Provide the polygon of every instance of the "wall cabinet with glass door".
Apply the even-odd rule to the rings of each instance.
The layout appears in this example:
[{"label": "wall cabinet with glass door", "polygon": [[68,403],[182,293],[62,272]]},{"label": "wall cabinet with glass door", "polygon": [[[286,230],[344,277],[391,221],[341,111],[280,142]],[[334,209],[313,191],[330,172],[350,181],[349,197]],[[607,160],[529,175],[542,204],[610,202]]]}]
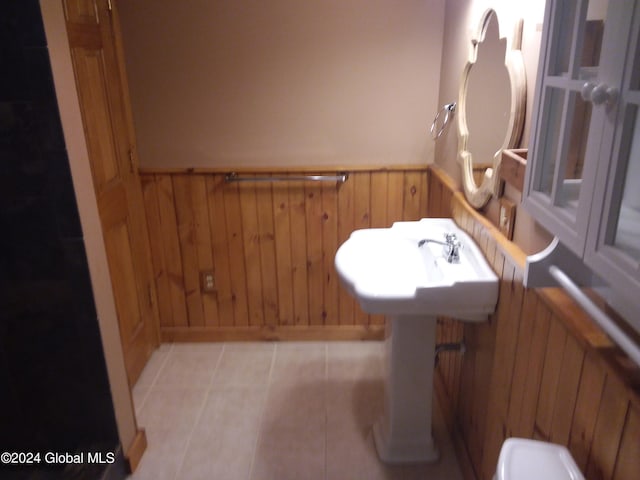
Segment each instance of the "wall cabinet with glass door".
[{"label": "wall cabinet with glass door", "polygon": [[640,2],[628,0],[550,0],[547,4],[536,94],[532,139],[522,204],[536,219],[611,287],[613,303],[636,329],[640,331],[640,191],[640,122],[637,117],[640,104]]}]

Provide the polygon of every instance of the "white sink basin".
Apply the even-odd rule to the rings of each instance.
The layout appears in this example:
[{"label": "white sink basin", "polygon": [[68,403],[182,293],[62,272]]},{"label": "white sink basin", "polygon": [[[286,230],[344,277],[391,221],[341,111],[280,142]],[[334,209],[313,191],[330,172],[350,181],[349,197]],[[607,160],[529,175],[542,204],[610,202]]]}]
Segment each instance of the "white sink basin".
[{"label": "white sink basin", "polygon": [[[369,313],[387,314],[385,342],[385,388],[384,411],[373,427],[374,440],[379,456],[384,462],[395,463],[434,462],[439,456],[431,431],[436,325],[437,315],[444,315],[470,321],[483,321],[495,310],[498,293],[498,279],[471,238],[450,219],[423,219],[416,222],[396,222],[391,228],[358,230],[338,249],[335,259],[336,269],[345,287],[359,302],[362,309]],[[442,245],[422,240],[445,241],[445,233],[454,233],[461,244],[458,262],[449,263]]]},{"label": "white sink basin", "polygon": [[[399,315],[444,315],[471,321],[484,321],[495,309],[498,293],[498,279],[474,241],[450,219],[430,218],[412,222],[395,222],[391,228],[356,230],[338,250],[335,257],[336,269],[346,289],[358,300],[361,307],[365,312]],[[459,263],[448,263],[443,254],[443,246],[432,242],[419,246],[419,242],[425,239],[444,241],[445,233],[455,233],[462,246],[459,252]]]}]

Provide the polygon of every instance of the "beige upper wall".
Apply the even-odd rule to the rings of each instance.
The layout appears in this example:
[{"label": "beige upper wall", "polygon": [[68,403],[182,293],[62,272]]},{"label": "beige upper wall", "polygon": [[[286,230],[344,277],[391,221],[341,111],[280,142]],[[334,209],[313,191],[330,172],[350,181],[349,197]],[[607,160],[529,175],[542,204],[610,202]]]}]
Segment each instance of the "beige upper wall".
[{"label": "beige upper wall", "polygon": [[434,145],[427,132],[437,108],[444,19],[445,0],[285,0],[230,2],[213,2],[209,0],[140,0],[119,2],[124,44],[142,167],[271,167],[275,166],[425,164],[433,161]]},{"label": "beige upper wall", "polygon": [[[527,85],[526,118],[520,147],[527,148],[529,144],[530,126],[541,38],[541,25],[543,24],[545,0],[447,0],[445,14],[445,31],[443,43],[443,58],[441,68],[439,104],[443,105],[457,100],[460,81],[464,67],[469,58],[472,33],[476,33],[481,16],[490,7],[496,11],[500,25],[500,36],[508,40],[507,49],[511,48],[510,44],[516,23],[519,19],[523,19],[522,51],[525,67]],[[537,252],[546,246],[551,238],[522,208],[518,208],[515,227],[514,240],[526,253]],[[435,148],[435,162],[441,167],[461,186],[461,172],[457,157],[458,140],[455,123],[437,140]],[[498,215],[498,202],[492,199],[486,209],[486,216],[495,221]],[[520,199],[519,192],[507,187],[505,196],[518,203]]]}]

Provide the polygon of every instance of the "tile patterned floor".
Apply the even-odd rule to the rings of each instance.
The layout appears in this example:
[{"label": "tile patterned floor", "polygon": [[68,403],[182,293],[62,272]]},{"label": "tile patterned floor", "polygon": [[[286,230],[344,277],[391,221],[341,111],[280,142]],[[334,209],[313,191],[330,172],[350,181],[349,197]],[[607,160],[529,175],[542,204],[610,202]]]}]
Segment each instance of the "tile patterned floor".
[{"label": "tile patterned floor", "polygon": [[441,452],[440,461],[430,465],[389,467],[378,461],[370,428],[381,412],[383,393],[382,372],[383,344],[378,342],[305,343],[249,343],[163,344],[153,355],[133,390],[134,401],[139,425],[145,428],[149,445],[138,469],[129,479],[178,480],[288,480],[354,480],[398,479],[463,480],[436,402],[434,420],[434,435]]}]

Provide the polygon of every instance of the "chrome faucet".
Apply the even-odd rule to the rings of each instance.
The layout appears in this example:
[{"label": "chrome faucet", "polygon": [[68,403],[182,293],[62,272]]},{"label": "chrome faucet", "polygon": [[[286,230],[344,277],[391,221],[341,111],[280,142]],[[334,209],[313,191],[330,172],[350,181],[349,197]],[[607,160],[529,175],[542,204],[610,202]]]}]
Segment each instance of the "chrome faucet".
[{"label": "chrome faucet", "polygon": [[457,238],[456,233],[445,233],[445,241],[441,241],[432,239],[423,239],[418,242],[418,246],[421,247],[426,243],[433,243],[438,244],[443,246],[443,256],[448,263],[459,263],[460,259],[459,255],[459,251],[462,247],[461,242]]}]

